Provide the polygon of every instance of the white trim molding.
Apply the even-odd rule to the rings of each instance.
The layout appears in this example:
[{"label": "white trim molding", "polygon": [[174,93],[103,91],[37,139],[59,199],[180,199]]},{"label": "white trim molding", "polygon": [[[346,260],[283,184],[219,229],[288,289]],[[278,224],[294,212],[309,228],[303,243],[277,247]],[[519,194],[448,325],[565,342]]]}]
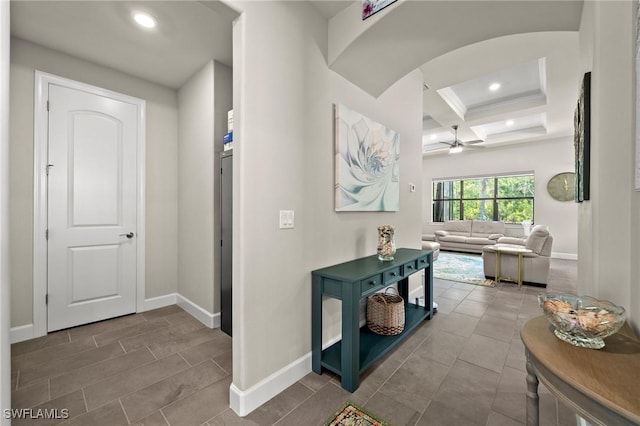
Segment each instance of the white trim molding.
[{"label": "white trim molding", "polygon": [[578,258],[577,254],[570,253],[552,252],[551,257],[551,258],[567,260],[578,260]]},{"label": "white trim molding", "polygon": [[33,337],[43,336],[47,334],[47,308],[46,304],[47,282],[47,242],[46,237],[48,208],[47,203],[47,191],[46,170],[48,162],[48,119],[47,104],[49,83],[110,97],[136,105],[138,110],[137,181],[136,245],[137,249],[136,304],[136,312],[144,311],[147,303],[145,299],[145,274],[146,238],[145,215],[146,161],[145,157],[146,147],[146,101],[138,98],[36,70],[35,75],[34,102],[34,203],[33,236]]},{"label": "white trim molding", "polygon": [[220,317],[220,313],[213,314],[201,307],[185,297],[177,293],[177,299],[176,303],[183,309],[206,326],[210,328],[219,328],[221,321]]},{"label": "white trim molding", "polygon": [[286,366],[244,391],[239,389],[233,382],[230,387],[230,408],[237,414],[242,417],[247,415],[260,406],[311,372],[311,351],[292,363]]},{"label": "white trim molding", "polygon": [[11,327],[10,332],[10,338],[11,344],[28,340],[34,338],[34,329],[33,324],[28,324],[20,326]]},{"label": "white trim molding", "polygon": [[138,312],[143,312],[164,307],[172,305],[177,304],[177,293],[170,293],[170,294],[154,297],[153,298],[145,299],[142,305],[138,307]]}]

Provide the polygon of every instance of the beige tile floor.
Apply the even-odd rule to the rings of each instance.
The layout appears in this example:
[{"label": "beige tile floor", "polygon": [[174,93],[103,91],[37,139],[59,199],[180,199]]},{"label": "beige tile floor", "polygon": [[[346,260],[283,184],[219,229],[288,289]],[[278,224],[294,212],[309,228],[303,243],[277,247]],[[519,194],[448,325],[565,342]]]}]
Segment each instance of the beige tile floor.
[{"label": "beige tile floor", "polygon": [[[525,421],[525,380],[524,349],[519,337],[519,329],[528,319],[540,314],[535,295],[543,289],[506,283],[493,288],[435,280],[434,295],[440,311],[415,331],[403,343],[364,374],[359,389],[351,395],[340,387],[339,378],[330,373],[319,375],[311,373],[242,419],[228,408],[231,379],[231,338],[220,331],[208,329],[177,306],[173,306],[53,333],[46,336],[12,345],[12,407],[17,408],[67,408],[70,418],[62,423],[76,425],[280,425],[320,425],[347,400],[352,400],[394,425],[457,425],[522,425]],[[553,426],[575,425],[575,416],[540,385],[541,425]],[[553,259],[548,289],[554,291],[576,291],[576,262]],[[54,424],[60,420],[22,420],[14,420],[15,425],[31,424],[44,425]]]}]

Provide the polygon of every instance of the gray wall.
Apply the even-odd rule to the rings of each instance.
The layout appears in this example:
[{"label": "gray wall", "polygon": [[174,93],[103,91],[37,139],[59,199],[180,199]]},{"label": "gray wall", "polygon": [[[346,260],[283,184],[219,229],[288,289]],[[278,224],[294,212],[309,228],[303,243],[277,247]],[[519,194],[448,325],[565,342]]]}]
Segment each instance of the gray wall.
[{"label": "gray wall", "polygon": [[33,181],[33,129],[34,71],[38,70],[145,99],[147,116],[146,137],[146,298],[177,292],[177,93],[173,90],[18,39],[11,39],[11,80],[10,101],[11,115],[10,170],[11,270],[11,327],[31,324],[33,315]]},{"label": "gray wall", "polygon": [[[326,64],[327,23],[308,3],[286,2],[234,2],[234,6],[246,12],[234,26],[234,104],[236,140],[234,150],[234,244],[234,272],[233,384],[241,390],[245,390],[309,353],[311,340],[311,270],[375,253],[377,242],[377,225],[388,223],[396,225],[396,242],[399,247],[419,247],[421,228],[421,190],[422,77],[419,71],[409,73],[378,98],[373,98],[329,69]],[[334,209],[334,147],[332,106],[341,103],[400,132],[400,212],[336,213]],[[339,334],[340,303],[325,303],[325,341]],[[278,211],[295,210],[295,229],[279,230]],[[416,183],[417,192],[409,193],[409,182]]]},{"label": "gray wall", "polygon": [[212,60],[187,81],[178,91],[178,273],[178,293],[213,314],[214,292],[214,272],[213,267],[214,245],[213,196],[214,174],[214,128],[213,124],[214,110],[214,65]]},{"label": "gray wall", "polygon": [[[425,156],[423,160],[422,229],[426,233],[432,233],[438,229],[442,229],[442,224],[432,223],[432,179],[520,172],[533,172],[535,176],[535,196],[534,211],[535,223],[548,225],[554,237],[553,252],[555,256],[575,259],[578,251],[577,242],[577,204],[573,202],[560,202],[553,199],[547,192],[547,183],[551,177],[558,173],[574,170],[574,151],[572,138],[568,137],[549,141],[520,145],[511,145],[497,149],[469,150],[457,155],[449,155]],[[523,236],[523,227],[514,225],[507,228],[507,232],[511,235]]]},{"label": "gray wall", "polygon": [[178,90],[178,127],[179,131],[178,158],[178,293],[196,304],[211,314],[219,312],[219,243],[220,239],[219,200],[219,154],[222,150],[222,138],[227,129],[227,112],[232,106],[232,75],[230,67],[211,61],[195,74]]},{"label": "gray wall", "polygon": [[579,224],[578,291],[622,305],[626,308],[630,322],[636,331],[640,330],[640,287],[637,280],[640,275],[640,223],[640,193],[634,191],[635,121],[633,114],[635,101],[634,90],[634,43],[636,31],[635,22],[637,3],[630,1],[614,2],[585,2],[580,31],[580,45],[581,63],[584,72],[592,71],[591,126],[591,199],[580,204],[578,212]]}]

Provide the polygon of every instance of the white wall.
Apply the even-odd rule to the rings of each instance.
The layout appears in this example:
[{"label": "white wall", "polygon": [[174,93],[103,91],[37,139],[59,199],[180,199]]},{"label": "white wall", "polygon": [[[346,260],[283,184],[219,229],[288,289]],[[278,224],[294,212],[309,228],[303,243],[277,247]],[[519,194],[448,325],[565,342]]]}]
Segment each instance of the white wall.
[{"label": "white wall", "polygon": [[214,127],[213,123],[214,111],[214,62],[210,61],[180,88],[178,94],[178,288],[179,293],[213,315],[214,303],[214,205],[213,201],[214,173]]},{"label": "white wall", "polygon": [[33,129],[34,71],[39,70],[145,99],[147,116],[146,141],[146,299],[177,292],[177,95],[176,91],[34,44],[15,38],[11,40],[11,118],[10,167],[11,273],[11,323],[13,327],[31,324],[33,313],[33,278],[32,274],[33,240]]},{"label": "white wall", "polygon": [[[421,190],[422,77],[419,71],[410,72],[376,100],[327,68],[326,61],[327,24],[308,3],[286,2],[233,2],[244,13],[234,26],[234,104],[236,141],[234,151],[234,250],[233,387],[239,393],[246,392],[272,374],[309,355],[311,339],[311,270],[375,253],[377,241],[377,225],[388,223],[396,225],[397,246],[418,248],[420,239]],[[333,103],[341,103],[400,132],[400,211],[393,213],[335,213],[334,208],[334,172]],[[339,327],[339,304],[328,303],[323,309],[326,318],[325,341],[335,336]],[[295,229],[278,229],[278,211],[282,209],[295,210]],[[409,193],[409,181],[417,185],[416,193]]]},{"label": "white wall", "polygon": [[219,154],[222,150],[222,138],[227,129],[227,112],[232,106],[231,88],[232,84],[231,68],[211,60],[180,88],[178,94],[178,183],[178,293],[205,311],[210,317],[219,312],[220,305],[219,294],[220,289],[219,260],[220,222],[219,181],[220,171]]},{"label": "white wall", "polygon": [[[10,232],[9,221],[9,141],[10,137],[9,130],[9,90],[10,80],[9,76],[10,48],[10,10],[8,1],[0,1],[0,408],[7,408],[11,406],[11,369],[10,346],[10,285],[9,264],[10,250],[8,236]],[[3,416],[0,419],[0,425],[9,425],[11,421]]]},{"label": "white wall", "polygon": [[[591,189],[590,200],[579,204],[579,237],[578,292],[609,300],[626,307],[631,326],[640,331],[640,291],[638,287],[640,247],[638,240],[640,236],[640,194],[633,189],[635,148],[634,91],[634,54],[636,2],[632,1],[613,2],[585,2],[580,31],[580,49],[583,71],[592,71],[591,126]],[[612,228],[619,228],[622,232],[613,232]]]},{"label": "white wall", "polygon": [[[535,177],[534,223],[548,225],[554,237],[553,256],[574,259],[578,253],[577,240],[577,206],[575,202],[560,202],[553,199],[547,192],[547,183],[551,177],[558,173],[574,170],[574,151],[572,138],[568,137],[529,144],[506,146],[502,148],[479,150],[469,150],[457,155],[449,155],[425,156],[423,160],[422,229],[424,233],[432,233],[438,229],[442,229],[442,224],[432,223],[432,180],[435,179],[519,172],[533,172]],[[523,236],[522,226],[514,226],[507,229],[507,234]]]}]

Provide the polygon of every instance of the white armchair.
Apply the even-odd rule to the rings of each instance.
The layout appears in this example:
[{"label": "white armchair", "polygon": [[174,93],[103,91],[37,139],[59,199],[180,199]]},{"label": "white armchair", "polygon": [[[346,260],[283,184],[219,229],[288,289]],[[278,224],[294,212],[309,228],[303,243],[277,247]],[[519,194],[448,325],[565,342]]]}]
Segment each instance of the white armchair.
[{"label": "white armchair", "polygon": [[[546,287],[550,265],[550,260],[553,241],[553,237],[549,231],[548,227],[544,225],[536,225],[531,230],[530,235],[526,238],[503,237],[499,239],[496,245],[483,247],[483,254],[482,252],[484,271],[485,277],[493,279],[495,274],[495,264],[496,258],[495,251],[495,247],[500,245],[524,247],[531,250],[531,253],[525,253],[523,256],[523,263],[522,267],[524,284],[531,284],[539,286]],[[518,275],[518,255],[505,253],[501,253],[500,272],[501,277],[512,277],[515,279]]]}]

